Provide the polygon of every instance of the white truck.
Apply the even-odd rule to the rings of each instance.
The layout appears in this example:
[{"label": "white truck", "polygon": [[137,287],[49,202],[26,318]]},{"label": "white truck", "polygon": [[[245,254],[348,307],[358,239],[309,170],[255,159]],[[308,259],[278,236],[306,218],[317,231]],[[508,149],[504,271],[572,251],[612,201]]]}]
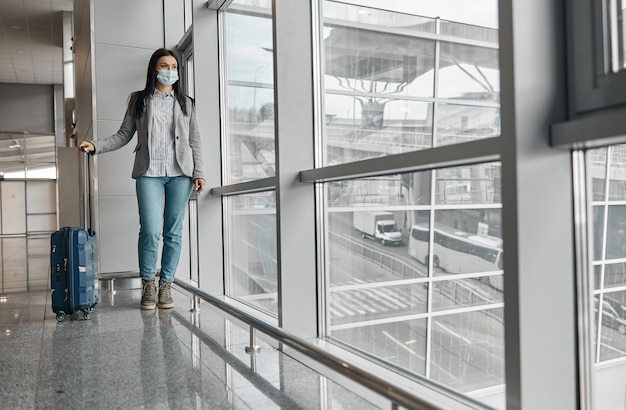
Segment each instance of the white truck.
[{"label": "white truck", "polygon": [[394,215],[390,212],[356,211],[353,215],[353,225],[356,230],[360,231],[363,238],[369,238],[380,241],[384,245],[399,245],[403,244],[402,235],[400,231],[397,227],[394,219]]}]

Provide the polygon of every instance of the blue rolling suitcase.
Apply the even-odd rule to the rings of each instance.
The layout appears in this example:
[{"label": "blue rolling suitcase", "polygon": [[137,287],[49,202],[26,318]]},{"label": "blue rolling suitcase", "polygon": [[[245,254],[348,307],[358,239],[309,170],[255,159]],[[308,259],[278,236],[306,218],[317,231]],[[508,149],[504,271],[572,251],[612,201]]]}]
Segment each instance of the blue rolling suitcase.
[{"label": "blue rolling suitcase", "polygon": [[52,309],[60,323],[67,314],[73,320],[77,320],[79,310],[85,319],[90,319],[98,301],[99,288],[98,273],[98,249],[96,233],[91,229],[91,200],[87,201],[88,196],[90,200],[90,183],[89,160],[88,155],[84,154],[84,163],[85,197],[84,195],[85,228],[64,227],[55,232],[51,236],[50,270],[51,274],[52,302]]}]

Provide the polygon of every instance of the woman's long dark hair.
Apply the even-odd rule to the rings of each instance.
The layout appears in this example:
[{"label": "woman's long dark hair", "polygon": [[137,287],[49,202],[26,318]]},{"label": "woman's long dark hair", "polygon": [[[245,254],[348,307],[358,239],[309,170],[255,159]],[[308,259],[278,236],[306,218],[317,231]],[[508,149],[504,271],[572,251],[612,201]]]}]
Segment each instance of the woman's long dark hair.
[{"label": "woman's long dark hair", "polygon": [[[179,61],[177,55],[170,50],[164,48],[160,48],[153,53],[150,59],[147,69],[146,81],[145,88],[132,94],[130,104],[134,105],[134,110],[135,118],[139,119],[144,113],[148,98],[152,95],[156,86],[156,65],[159,59],[164,56],[169,56],[174,57],[179,67]],[[180,106],[185,116],[189,115],[186,99],[184,94],[180,92],[180,81],[176,81],[173,85],[174,92]]]}]

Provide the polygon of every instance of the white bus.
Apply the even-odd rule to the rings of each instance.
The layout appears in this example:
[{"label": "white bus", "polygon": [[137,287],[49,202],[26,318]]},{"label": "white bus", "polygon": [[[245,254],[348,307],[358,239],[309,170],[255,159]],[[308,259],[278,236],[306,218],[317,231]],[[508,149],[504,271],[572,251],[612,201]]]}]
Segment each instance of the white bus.
[{"label": "white bus", "polygon": [[[462,273],[489,272],[502,270],[502,239],[491,236],[483,236],[475,235],[445,227],[435,229],[434,236],[433,266],[444,270],[450,273]],[[412,226],[409,237],[408,248],[409,255],[425,265],[428,265],[429,251],[429,229],[428,224],[418,224]]]}]

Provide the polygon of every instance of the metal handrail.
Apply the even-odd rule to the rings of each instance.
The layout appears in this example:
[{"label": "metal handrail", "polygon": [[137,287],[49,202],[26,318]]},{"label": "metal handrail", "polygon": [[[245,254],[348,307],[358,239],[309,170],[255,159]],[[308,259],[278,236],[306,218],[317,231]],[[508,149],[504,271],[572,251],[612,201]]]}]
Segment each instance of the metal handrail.
[{"label": "metal handrail", "polygon": [[[280,342],[293,348],[299,352],[358,383],[390,400],[395,409],[397,404],[408,409],[424,410],[442,409],[438,405],[418,396],[413,392],[392,384],[387,380],[366,371],[317,346],[289,333],[278,327],[256,318],[218,298],[207,293],[185,281],[175,278],[174,283],[188,292],[210,303],[230,315],[274,338]],[[461,396],[457,401],[473,408],[488,408]]]}]

